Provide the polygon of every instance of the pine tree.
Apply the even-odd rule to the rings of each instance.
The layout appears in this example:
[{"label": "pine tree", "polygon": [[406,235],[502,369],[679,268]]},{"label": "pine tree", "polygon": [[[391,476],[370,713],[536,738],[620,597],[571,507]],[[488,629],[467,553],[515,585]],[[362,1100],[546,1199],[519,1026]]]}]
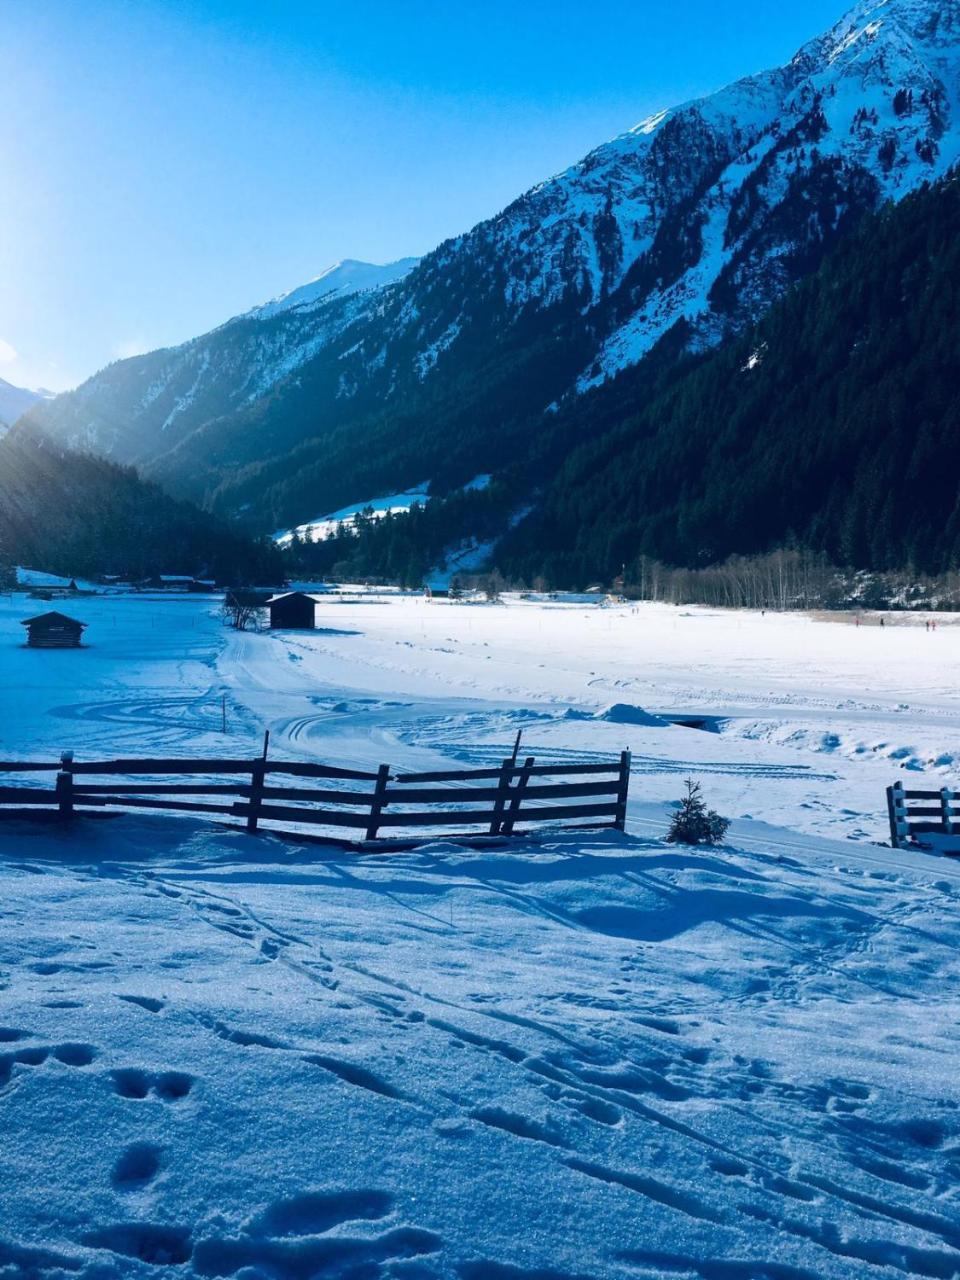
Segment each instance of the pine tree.
[{"label": "pine tree", "polygon": [[707,809],[702,797],[701,785],[688,779],[686,783],[687,791],[672,818],[670,829],[666,838],[668,842],[678,844],[715,846],[722,843],[730,824],[728,820],[719,816],[716,812]]}]

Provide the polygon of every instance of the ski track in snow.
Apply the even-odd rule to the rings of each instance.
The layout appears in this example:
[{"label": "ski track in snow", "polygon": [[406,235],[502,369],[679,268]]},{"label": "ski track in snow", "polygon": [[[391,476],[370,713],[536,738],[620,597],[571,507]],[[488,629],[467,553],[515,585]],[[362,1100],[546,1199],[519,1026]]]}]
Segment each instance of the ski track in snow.
[{"label": "ski track in snow", "polygon": [[[222,752],[221,699],[227,697],[231,753],[249,754],[269,727],[275,754],[404,767],[501,760],[522,727],[523,749],[543,760],[601,759],[632,745],[635,770],[628,835],[556,831],[510,850],[465,851],[436,840],[411,853],[359,858],[156,816],[85,824],[71,836],[13,825],[0,834],[0,1120],[23,1140],[0,1147],[0,1275],[50,1277],[412,1278],[418,1280],[594,1280],[665,1277],[771,1280],[960,1275],[960,1094],[953,1069],[960,999],[960,864],[878,846],[888,757],[818,750],[812,729],[910,744],[936,737],[946,753],[960,747],[955,712],[941,698],[960,629],[869,631],[793,618],[522,604],[477,609],[411,600],[330,608],[330,635],[228,634],[207,601],[83,600],[90,650],[42,656],[12,645],[23,603],[0,601],[4,754]],[[688,774],[704,778],[708,800],[736,818],[727,850],[684,851],[660,844],[669,801]],[[665,714],[717,707],[720,733],[623,721],[623,698]],[[806,726],[809,736],[793,742],[754,733],[758,725]]]}]

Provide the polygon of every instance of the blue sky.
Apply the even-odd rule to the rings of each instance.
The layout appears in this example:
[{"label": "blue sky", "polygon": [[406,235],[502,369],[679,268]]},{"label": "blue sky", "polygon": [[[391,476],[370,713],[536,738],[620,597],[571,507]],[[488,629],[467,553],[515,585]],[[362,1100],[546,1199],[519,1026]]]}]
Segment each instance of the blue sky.
[{"label": "blue sky", "polygon": [[342,256],[381,262],[424,252],[503,207],[520,192],[661,107],[710,91],[744,74],[787,60],[803,40],[829,26],[846,7],[842,0],[817,0],[771,5],[768,0],[518,0],[88,0],[3,0],[0,17],[0,376],[23,385],[70,386],[116,357],[184,340],[277,293],[299,285]]}]

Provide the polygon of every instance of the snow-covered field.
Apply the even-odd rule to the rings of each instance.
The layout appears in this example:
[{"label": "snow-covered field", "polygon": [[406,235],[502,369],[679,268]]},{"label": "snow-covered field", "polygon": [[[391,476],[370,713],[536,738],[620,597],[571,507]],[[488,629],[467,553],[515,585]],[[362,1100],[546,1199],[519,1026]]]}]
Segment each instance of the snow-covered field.
[{"label": "snow-covered field", "polygon": [[[345,764],[413,766],[499,761],[522,727],[524,752],[551,761],[635,753],[628,835],[553,832],[508,852],[435,842],[416,852],[372,857],[291,846],[187,820],[151,818],[82,823],[70,834],[6,824],[0,838],[0,1277],[157,1277],[557,1280],[651,1277],[763,1280],[960,1275],[960,1086],[955,1069],[960,1011],[960,863],[885,847],[884,786],[902,770],[934,787],[953,781],[960,754],[959,628],[855,627],[788,616],[520,602],[480,607],[406,598],[323,604],[321,633],[233,635],[205,599],[100,596],[64,606],[90,625],[83,652],[27,652],[17,621],[44,607],[22,597],[0,600],[0,755],[221,754],[223,697],[231,752],[252,752],[269,727],[273,753]],[[659,842],[685,776],[702,780],[709,803],[734,819],[728,849],[688,852]],[[702,720],[716,733],[672,726],[670,715]]]}]

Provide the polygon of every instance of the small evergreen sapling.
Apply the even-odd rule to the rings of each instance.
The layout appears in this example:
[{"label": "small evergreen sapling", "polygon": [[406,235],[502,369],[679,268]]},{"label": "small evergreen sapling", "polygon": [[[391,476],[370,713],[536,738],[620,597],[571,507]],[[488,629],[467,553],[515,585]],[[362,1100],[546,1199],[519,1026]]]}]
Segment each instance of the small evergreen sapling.
[{"label": "small evergreen sapling", "polygon": [[666,840],[671,843],[714,846],[722,843],[729,827],[729,820],[721,817],[715,812],[707,809],[702,797],[701,785],[687,779],[686,786],[687,790],[671,820],[671,825]]}]

